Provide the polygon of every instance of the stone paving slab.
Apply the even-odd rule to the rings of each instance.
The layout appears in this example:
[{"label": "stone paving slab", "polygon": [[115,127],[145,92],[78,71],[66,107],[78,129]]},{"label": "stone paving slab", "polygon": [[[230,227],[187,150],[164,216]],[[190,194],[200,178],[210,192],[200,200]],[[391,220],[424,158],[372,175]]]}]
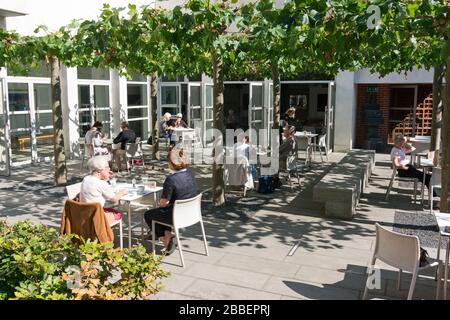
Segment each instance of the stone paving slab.
[{"label": "stone paving slab", "polygon": [[[423,211],[419,204],[413,204],[409,190],[396,188],[387,202],[383,199],[391,174],[389,155],[376,155],[376,166],[369,184],[359,203],[353,220],[326,219],[322,204],[312,201],[312,186],[345,154],[330,154],[330,161],[324,164],[316,163],[308,170],[302,167],[302,187],[291,190],[286,185],[272,195],[261,195],[251,190],[249,195],[263,200],[261,206],[248,221],[218,219],[212,214],[204,215],[204,219],[210,256],[203,256],[203,245],[198,227],[187,228],[181,232],[186,268],[181,268],[178,251],[163,259],[162,268],[172,273],[170,277],[162,280],[167,286],[154,298],[186,300],[197,299],[359,299],[362,294],[366,268],[371,258],[375,236],[375,221],[392,228],[395,210]],[[65,188],[57,187],[35,190],[32,185],[21,183],[30,180],[47,182],[52,180],[52,165],[44,164],[13,171],[10,178],[0,178],[0,219],[5,217],[11,222],[28,219],[58,228],[65,195]],[[376,299],[404,299],[403,293],[396,293],[397,270],[382,263],[376,262],[382,269],[382,289],[370,295]],[[434,299],[433,293],[435,289],[433,280],[419,280],[415,297]],[[207,166],[200,166],[196,169],[199,191],[210,187],[211,173]],[[163,170],[149,170],[146,174],[160,181],[168,173],[166,164],[162,162],[155,166]],[[87,172],[79,172],[79,161],[69,161],[69,177],[80,180]],[[140,241],[140,214],[132,214],[132,223],[134,227],[133,244]],[[293,245],[300,240],[300,246],[293,256],[287,256]],[[21,192],[19,187],[28,187],[34,190]],[[144,244],[150,253],[150,244],[147,240]],[[140,177],[141,172],[134,172],[132,176]],[[127,174],[123,174],[122,179],[131,179]],[[405,275],[406,289],[409,277]],[[125,223],[124,234],[129,232]],[[433,257],[436,251],[429,250]]]},{"label": "stone paving slab", "polygon": [[325,284],[325,285],[303,281],[297,279],[276,277],[274,276],[269,279],[263,289],[266,291],[282,295],[296,297],[294,298],[321,300],[325,299],[342,300],[350,300],[359,299],[360,295],[359,291],[340,288]]}]

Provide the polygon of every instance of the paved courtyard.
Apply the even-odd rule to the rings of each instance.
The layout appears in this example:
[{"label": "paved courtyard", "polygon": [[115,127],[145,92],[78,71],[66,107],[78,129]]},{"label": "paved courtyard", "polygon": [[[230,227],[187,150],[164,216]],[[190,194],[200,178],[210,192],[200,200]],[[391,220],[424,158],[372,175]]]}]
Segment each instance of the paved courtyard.
[{"label": "paved courtyard", "polygon": [[[358,206],[357,213],[351,221],[325,218],[322,205],[312,201],[312,187],[345,154],[333,153],[327,163],[321,164],[318,157],[310,169],[302,167],[301,188],[295,182],[293,192],[287,183],[273,194],[263,195],[250,191],[245,199],[241,199],[231,191],[233,204],[226,207],[226,212],[203,207],[203,213],[210,255],[204,256],[199,227],[194,226],[182,231],[181,242],[183,246],[186,268],[181,268],[178,250],[164,259],[162,267],[172,274],[163,281],[165,287],[155,298],[162,299],[361,299],[364,288],[366,267],[369,263],[375,240],[375,221],[389,228],[393,228],[395,213],[408,212],[419,215],[430,214],[418,204],[413,204],[411,194],[408,190],[395,188],[387,202],[384,196],[391,172],[388,155],[376,154],[376,166],[369,185]],[[52,164],[40,164],[13,170],[11,178],[0,177],[0,219],[6,218],[9,223],[28,219],[58,228],[65,195],[65,188],[52,186]],[[401,292],[397,290],[397,271],[379,262],[381,269],[381,289],[372,292],[370,298],[391,299],[406,299],[410,276],[404,274]],[[418,279],[414,299],[434,299],[436,287],[432,272]],[[165,163],[146,161],[149,169],[146,173],[161,184],[167,171]],[[196,166],[196,170],[200,191],[207,189],[211,182],[211,172],[207,166]],[[80,169],[80,162],[72,159],[69,163],[69,181],[77,182],[88,172]],[[132,215],[134,228],[133,243],[140,243],[141,210]],[[297,242],[299,247],[292,256],[287,255]],[[426,248],[431,256],[435,256],[436,248]],[[150,249],[150,243],[145,240],[144,245]],[[128,178],[127,174],[120,174],[123,179]],[[136,171],[135,175],[139,178],[140,172]],[[244,212],[242,207],[251,208]],[[124,235],[128,234],[125,226]]]}]

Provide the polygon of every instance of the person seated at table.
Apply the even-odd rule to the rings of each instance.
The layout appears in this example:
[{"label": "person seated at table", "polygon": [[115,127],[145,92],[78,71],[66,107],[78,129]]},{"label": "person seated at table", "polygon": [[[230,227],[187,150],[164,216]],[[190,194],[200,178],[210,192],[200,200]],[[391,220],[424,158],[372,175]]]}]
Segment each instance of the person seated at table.
[{"label": "person seated at table", "polygon": [[176,115],[176,119],[172,126],[175,128],[189,128],[189,127],[186,122],[182,119],[182,115],[183,114],[179,113]]},{"label": "person seated at table", "polygon": [[[128,122],[122,122],[121,124],[121,128],[122,130],[116,138],[114,138],[113,143],[116,144],[120,144],[120,148],[116,149],[115,148],[113,152],[114,156],[114,161],[116,164],[118,168],[118,170],[122,170],[122,161],[123,157],[126,153],[126,147],[127,143],[134,143],[136,138],[136,134],[133,130],[129,128],[129,126]],[[128,162],[127,165],[128,167]]]},{"label": "person seated at table", "polygon": [[[413,166],[410,162],[406,157],[406,154],[409,154],[414,151],[414,147],[407,143],[405,137],[402,135],[397,135],[394,139],[394,145],[390,152],[391,159],[398,173],[399,177],[408,177],[417,178],[419,182],[422,182],[424,177],[424,173]],[[425,179],[425,185],[429,188],[431,176],[430,174],[426,174]],[[436,196],[435,192],[432,193]]]},{"label": "person seated at table", "polygon": [[90,156],[99,155],[109,155],[110,153],[108,149],[103,147],[103,139],[101,131],[103,126],[101,122],[100,121],[96,121],[90,129],[86,132],[85,139],[85,143],[90,153]]},{"label": "person seated at table", "polygon": [[282,144],[283,139],[284,135],[283,137],[284,128],[287,126],[292,126],[295,124],[296,120],[295,116],[296,112],[296,110],[294,107],[290,107],[284,114],[284,115],[283,119],[280,120],[279,128],[280,136],[280,144]]},{"label": "person seated at table", "polygon": [[121,219],[121,213],[112,208],[104,207],[106,200],[113,202],[116,202],[129,192],[125,189],[115,192],[107,182],[111,178],[113,174],[108,163],[108,160],[103,156],[94,156],[88,160],[88,165],[90,172],[89,176],[85,176],[81,185],[81,190],[79,196],[80,202],[95,202],[100,203],[104,210],[106,216],[109,222]]},{"label": "person seated at table", "polygon": [[169,139],[171,145],[172,144],[176,144],[171,140],[172,132],[171,127],[172,127],[175,121],[172,119],[170,118],[172,117],[170,113],[168,112],[166,112],[161,119],[160,124],[160,138],[164,138]]},{"label": "person seated at table", "polygon": [[[173,218],[172,214],[174,201],[177,200],[188,199],[197,196],[197,183],[193,171],[188,168],[188,159],[182,148],[175,147],[168,153],[168,166],[171,173],[166,179],[164,183],[161,197],[158,208],[148,210],[144,215],[145,220],[151,230],[152,226],[152,221],[155,220],[169,224],[173,224]],[[175,250],[175,246],[173,236],[169,227],[159,224],[155,224],[155,234],[163,243],[165,247],[164,251],[166,255],[170,254]]]},{"label": "person seated at table", "polygon": [[283,141],[279,148],[279,170],[278,174],[274,178],[274,188],[278,188],[281,186],[281,182],[279,178],[279,172],[282,171],[288,170],[287,160],[290,155],[296,154],[297,150],[297,145],[295,139],[295,135],[294,137],[296,131],[294,126],[288,126],[290,125],[284,127],[283,132]]},{"label": "person seated at table", "polygon": [[94,155],[103,155],[108,157],[108,161],[111,161],[111,150],[106,147],[104,147],[104,143],[103,139],[105,136],[101,131],[103,127],[103,126],[100,121],[99,123],[98,121],[97,127],[97,131],[95,131],[92,135],[92,143],[94,151]]}]

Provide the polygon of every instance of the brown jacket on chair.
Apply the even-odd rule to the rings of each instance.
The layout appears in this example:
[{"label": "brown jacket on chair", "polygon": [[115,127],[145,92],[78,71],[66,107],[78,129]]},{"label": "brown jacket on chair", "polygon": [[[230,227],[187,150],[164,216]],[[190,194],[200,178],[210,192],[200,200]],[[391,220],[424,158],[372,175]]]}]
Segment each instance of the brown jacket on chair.
[{"label": "brown jacket on chair", "polygon": [[113,241],[114,239],[114,235],[105,215],[103,208],[99,203],[91,202],[93,203],[84,203],[67,199],[62,213],[60,233],[63,234],[76,234],[84,238],[93,240],[97,239],[101,243]]}]

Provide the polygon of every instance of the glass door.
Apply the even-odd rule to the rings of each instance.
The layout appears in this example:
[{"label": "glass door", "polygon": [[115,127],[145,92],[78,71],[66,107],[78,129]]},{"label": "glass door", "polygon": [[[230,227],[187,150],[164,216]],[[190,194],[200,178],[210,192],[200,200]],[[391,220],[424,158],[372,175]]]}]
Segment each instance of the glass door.
[{"label": "glass door", "polygon": [[28,83],[17,83],[11,82],[7,84],[8,94],[8,105],[10,125],[12,162],[13,165],[18,165],[30,163],[33,158],[32,141],[32,124],[34,128],[34,122],[31,118],[32,113],[30,113],[30,103]]},{"label": "glass door", "polygon": [[103,125],[102,132],[111,136],[111,126],[112,110],[109,101],[109,85],[80,84],[78,86],[79,118],[79,127],[80,137],[84,137],[86,133],[95,121],[101,121]]},{"label": "glass door", "polygon": [[36,143],[37,155],[38,161],[50,161],[54,156],[54,143],[52,114],[51,97],[51,91],[50,84],[41,84],[35,83],[33,86],[33,90],[34,96],[33,96],[35,115]]},{"label": "glass door", "polygon": [[264,111],[263,104],[264,96],[263,83],[250,83],[250,87],[249,96],[250,96],[249,103],[249,128],[252,129],[250,140],[251,140],[253,144],[259,144],[258,140],[259,130],[264,128]]},{"label": "glass door", "polygon": [[158,106],[159,114],[158,113],[159,119],[168,111],[174,118],[176,114],[181,112],[181,105],[180,98],[181,84],[160,84],[160,92],[161,94],[158,100],[159,100]]},{"label": "glass door", "polygon": [[0,79],[0,98],[1,96],[0,105],[0,176],[10,176],[10,150],[8,140],[9,142],[9,134],[7,116],[7,99],[6,95],[4,95],[6,83],[4,79]]},{"label": "glass door", "polygon": [[188,110],[189,110],[188,115],[188,123],[189,127],[196,129],[201,130],[203,129],[203,125],[201,103],[201,85],[196,83],[195,84],[189,83],[188,86],[188,101],[189,105]]},{"label": "glass door", "polygon": [[213,117],[213,84],[205,84],[204,91],[205,95],[204,102],[204,117],[203,115],[204,123],[204,128],[205,128],[203,136],[205,146],[212,143],[214,138],[213,131],[213,126],[214,128],[213,122],[214,118]]}]

